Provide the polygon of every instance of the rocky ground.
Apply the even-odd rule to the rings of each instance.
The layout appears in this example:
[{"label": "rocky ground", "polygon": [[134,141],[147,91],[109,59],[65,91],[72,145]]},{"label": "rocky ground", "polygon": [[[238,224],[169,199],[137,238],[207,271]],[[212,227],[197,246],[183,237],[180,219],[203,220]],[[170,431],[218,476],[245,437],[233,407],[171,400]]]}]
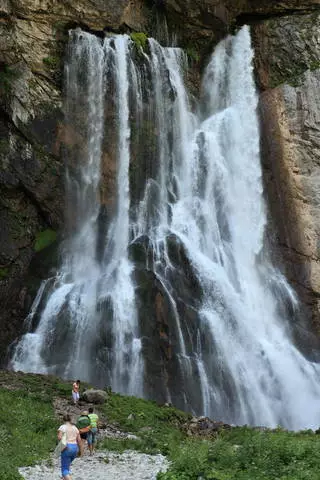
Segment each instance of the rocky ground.
[{"label": "rocky ground", "polygon": [[[143,480],[151,480],[156,479],[157,473],[161,471],[166,471],[169,463],[163,455],[148,455],[131,451],[128,451],[121,454],[106,452],[99,452],[90,457],[87,451],[84,456],[75,460],[72,467],[72,476],[73,480],[86,480],[90,478],[97,480],[113,479],[114,480],[126,480],[130,479]],[[59,478],[60,474],[60,463],[58,459],[54,459],[53,467],[45,464],[29,467],[19,469],[20,474],[27,480],[55,480]]]}]

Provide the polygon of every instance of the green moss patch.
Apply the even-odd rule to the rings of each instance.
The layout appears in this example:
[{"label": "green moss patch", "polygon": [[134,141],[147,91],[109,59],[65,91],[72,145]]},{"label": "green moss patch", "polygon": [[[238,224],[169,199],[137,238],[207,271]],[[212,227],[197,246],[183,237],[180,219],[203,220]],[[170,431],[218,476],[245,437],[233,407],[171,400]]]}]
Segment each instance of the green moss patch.
[{"label": "green moss patch", "polygon": [[56,241],[57,235],[55,231],[51,229],[47,229],[45,230],[40,232],[36,234],[36,238],[34,246],[34,251],[39,252],[45,248],[49,246]]},{"label": "green moss patch", "polygon": [[59,68],[60,64],[60,58],[56,56],[50,56],[43,58],[43,62],[47,67],[51,69],[55,69]]},{"label": "green moss patch", "polygon": [[188,46],[185,50],[185,51],[187,55],[190,60],[197,63],[199,62],[201,57],[199,52],[196,47],[192,46]]},{"label": "green moss patch", "polygon": [[130,37],[131,39],[134,43],[138,50],[142,50],[145,51],[147,50],[148,42],[148,38],[146,34],[142,32],[133,32],[135,33],[131,33]]},{"label": "green moss patch", "polygon": [[9,65],[0,64],[0,90],[1,90],[6,93],[10,93],[12,85],[12,83],[18,76],[17,72],[11,67],[7,66]]},{"label": "green moss patch", "polygon": [[0,268],[0,280],[7,278],[9,274],[9,269],[7,268]]}]

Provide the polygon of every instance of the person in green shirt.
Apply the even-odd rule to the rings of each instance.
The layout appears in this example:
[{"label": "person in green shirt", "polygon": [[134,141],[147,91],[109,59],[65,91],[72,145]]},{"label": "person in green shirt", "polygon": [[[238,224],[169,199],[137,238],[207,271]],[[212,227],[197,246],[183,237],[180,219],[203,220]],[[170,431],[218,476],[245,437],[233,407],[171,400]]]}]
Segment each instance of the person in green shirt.
[{"label": "person in green shirt", "polygon": [[83,454],[85,447],[86,440],[88,443],[88,437],[90,432],[91,426],[91,421],[88,415],[88,411],[83,411],[77,420],[76,427],[78,428],[82,442],[82,450],[81,448],[82,454]]},{"label": "person in green shirt", "polygon": [[87,440],[90,453],[90,455],[93,455],[96,441],[96,437],[98,430],[98,423],[99,419],[98,415],[94,413],[94,411],[93,407],[90,407],[89,410],[88,416],[90,420],[90,427],[91,425],[90,431],[89,431]]}]

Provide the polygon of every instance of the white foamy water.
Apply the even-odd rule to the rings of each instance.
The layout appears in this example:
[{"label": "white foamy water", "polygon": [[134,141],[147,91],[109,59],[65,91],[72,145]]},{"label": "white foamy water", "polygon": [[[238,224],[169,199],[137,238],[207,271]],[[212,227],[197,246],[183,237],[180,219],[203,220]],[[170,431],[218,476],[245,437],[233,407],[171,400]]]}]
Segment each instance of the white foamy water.
[{"label": "white foamy water", "polygon": [[[148,53],[138,52],[128,36],[116,36],[101,40],[80,31],[71,33],[67,70],[66,108],[70,124],[82,120],[87,145],[78,159],[70,159],[67,179],[69,240],[66,246],[63,265],[54,285],[42,289],[47,298],[38,326],[23,337],[17,347],[12,362],[15,369],[56,373],[111,384],[117,391],[163,398],[191,411],[239,424],[282,425],[291,428],[316,427],[319,422],[320,370],[318,364],[308,361],[295,347],[291,338],[290,316],[298,309],[297,299],[281,273],[270,263],[264,241],[266,219],[259,146],[260,141],[249,29],[245,27],[234,37],[228,37],[217,46],[204,75],[201,96],[194,114],[183,79],[186,58],[180,49],[163,47],[150,38]],[[114,112],[112,131],[116,135],[117,175],[116,208],[106,221],[105,235],[99,229],[100,214],[99,189],[102,152],[111,128],[108,114]],[[166,338],[167,346],[157,350],[159,311],[162,316],[161,339]],[[166,305],[155,311],[150,303],[154,290]],[[146,257],[136,259],[131,251],[137,245]],[[31,313],[33,319],[40,304],[39,295]]]}]

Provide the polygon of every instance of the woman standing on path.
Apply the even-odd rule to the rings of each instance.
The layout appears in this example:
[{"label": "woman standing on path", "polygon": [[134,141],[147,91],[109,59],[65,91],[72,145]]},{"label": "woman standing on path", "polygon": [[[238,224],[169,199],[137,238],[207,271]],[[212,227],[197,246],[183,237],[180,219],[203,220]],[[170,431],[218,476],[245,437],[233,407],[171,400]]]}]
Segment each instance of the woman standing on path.
[{"label": "woman standing on path", "polygon": [[71,464],[74,459],[77,455],[79,451],[82,453],[81,446],[81,440],[80,436],[79,431],[76,426],[71,423],[71,418],[69,414],[66,414],[63,416],[64,424],[59,427],[58,432],[58,440],[60,441],[65,433],[66,437],[66,447],[61,453],[61,472],[63,480],[71,480],[70,469]]}]

